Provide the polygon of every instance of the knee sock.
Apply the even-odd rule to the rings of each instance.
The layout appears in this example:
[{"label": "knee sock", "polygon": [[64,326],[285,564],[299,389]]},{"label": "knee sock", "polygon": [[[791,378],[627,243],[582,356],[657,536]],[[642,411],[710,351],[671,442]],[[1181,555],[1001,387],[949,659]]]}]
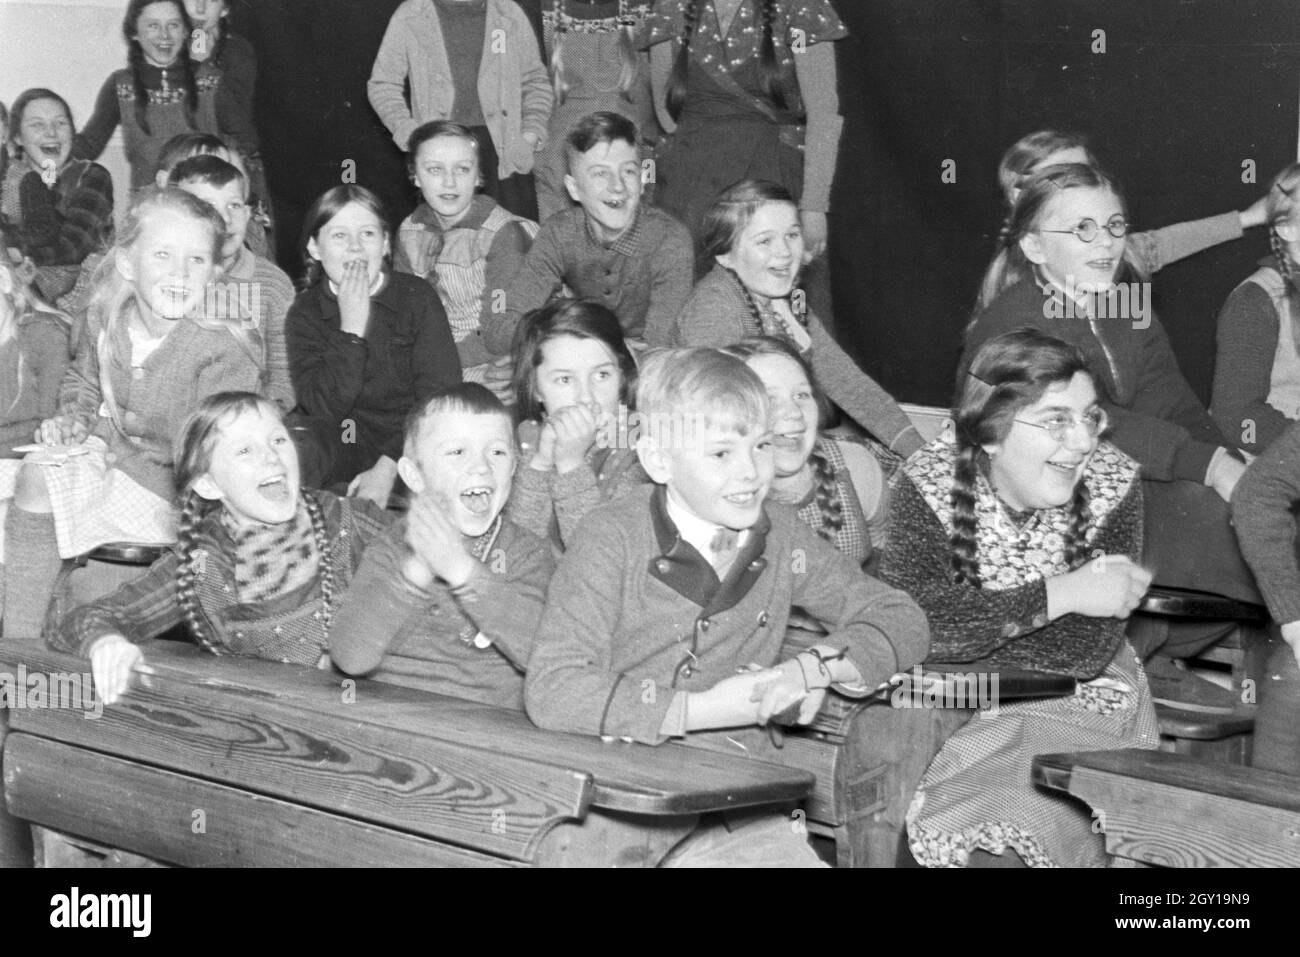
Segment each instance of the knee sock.
[{"label": "knee sock", "polygon": [[5,521],[5,564],[3,632],[6,639],[39,643],[46,612],[61,563],[57,548],[54,518],[52,514],[30,512],[11,506]]}]

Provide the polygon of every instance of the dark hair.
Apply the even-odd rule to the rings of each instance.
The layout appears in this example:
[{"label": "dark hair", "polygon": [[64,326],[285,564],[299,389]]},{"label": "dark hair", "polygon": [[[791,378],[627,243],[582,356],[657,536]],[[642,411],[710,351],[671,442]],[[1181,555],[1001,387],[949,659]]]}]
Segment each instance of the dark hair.
[{"label": "dark hair", "polygon": [[[800,368],[809,383],[818,412],[817,430],[824,427],[830,416],[830,403],[818,383],[808,359],[786,340],[771,336],[751,336],[721,350],[746,362],[758,356],[777,356],[790,360]],[[843,504],[840,497],[834,469],[829,460],[815,444],[809,456],[814,476],[814,498],[822,518],[816,532],[827,541],[834,542],[834,537],[843,527]]]},{"label": "dark hair", "polygon": [[[1025,182],[999,235],[998,250],[985,274],[977,303],[976,316],[1003,291],[1016,283],[1034,277],[1034,265],[1028,260],[1020,246],[1020,240],[1040,227],[1052,201],[1062,192],[1069,189],[1101,189],[1110,191],[1120,200],[1121,208],[1125,207],[1122,191],[1116,181],[1095,166],[1073,163],[1044,167]],[[1121,269],[1142,279],[1146,278],[1145,269],[1137,258],[1134,245],[1127,242],[1122,256],[1123,264]]]},{"label": "dark hair", "polygon": [[[1068,383],[1078,372],[1087,375],[1097,388],[1098,381],[1078,348],[1029,327],[997,336],[980,346],[962,385],[953,415],[957,449],[951,493],[952,529],[950,536],[951,566],[956,581],[980,586],[979,561],[976,549],[975,491],[978,472],[988,470],[988,457],[982,446],[1004,442],[1019,411],[1039,401],[1049,386]],[[1086,533],[1091,519],[1086,481],[1078,481],[1069,507],[1071,520],[1065,539],[1067,565],[1073,570],[1087,559]]]},{"label": "dark hair", "polygon": [[537,393],[537,368],[543,360],[543,345],[561,336],[597,341],[603,344],[616,359],[621,373],[620,401],[631,409],[634,400],[637,376],[637,366],[626,344],[622,327],[614,313],[601,304],[586,300],[560,299],[525,315],[516,330],[512,352],[514,365],[513,384],[516,414],[520,421],[540,420],[544,410]]},{"label": "dark hair", "polygon": [[415,128],[408,139],[407,148],[407,164],[409,172],[414,176],[417,150],[426,142],[439,137],[451,137],[466,140],[472,144],[476,163],[481,164],[481,145],[477,136],[469,127],[449,121],[430,121]]},{"label": "dark hair", "polygon": [[[752,0],[759,5],[762,35],[759,50],[760,87],[764,97],[775,110],[784,112],[790,107],[780,86],[781,69],[775,53],[774,24],[777,0]],[[672,67],[666,91],[666,104],[669,114],[674,120],[678,119],[685,104],[690,50],[698,24],[700,0],[686,0],[683,28],[680,46]]]},{"label": "dark hair", "polygon": [[234,151],[220,136],[201,132],[190,132],[174,135],[165,142],[159,155],[158,169],[169,173],[180,161],[198,155],[218,154],[223,151],[230,153]]},{"label": "dark hair", "polygon": [[[18,134],[20,130],[24,113],[28,105],[37,100],[46,99],[55,101],[62,107],[72,127],[72,134],[77,133],[71,110],[65,99],[56,93],[46,88],[31,88],[24,91],[14,100],[9,116],[9,127],[8,136],[15,158],[22,158],[21,147],[18,142]],[[4,119],[4,106],[0,103],[0,120]]]},{"label": "dark hair", "polygon": [[404,430],[404,456],[413,457],[422,424],[427,417],[444,412],[461,412],[478,415],[501,415],[511,424],[511,412],[491,390],[481,384],[472,382],[462,382],[435,391],[411,409],[406,418]]},{"label": "dark hair", "polygon": [[[205,621],[221,628],[220,622],[202,614],[194,585],[201,559],[195,548],[203,521],[218,504],[202,497],[193,488],[194,482],[211,469],[214,448],[223,427],[233,417],[248,411],[261,410],[280,420],[279,408],[265,398],[249,392],[228,391],[207,396],[183,423],[174,446],[174,474],[181,501],[178,534],[177,598],[186,622],[196,642],[207,651],[219,655],[226,653],[220,634],[208,634]],[[300,492],[311,521],[319,563],[319,577],[323,602],[323,620],[325,628],[329,628],[334,582],[328,533],[319,501],[313,493],[301,488]]]},{"label": "dark hair", "polygon": [[134,114],[137,124],[146,135],[151,135],[151,130],[147,119],[148,95],[143,79],[142,69],[145,62],[142,46],[136,38],[137,22],[144,8],[153,4],[164,2],[174,4],[180,15],[184,31],[177,59],[182,71],[182,84],[185,90],[184,111],[187,126],[193,130],[198,104],[198,94],[194,74],[194,68],[189,51],[189,43],[193,27],[182,0],[130,0],[123,21],[123,34],[128,47],[128,60],[131,73],[134,104]]},{"label": "dark hair", "polygon": [[635,123],[621,114],[609,111],[596,111],[581,118],[570,130],[565,139],[566,168],[571,172],[576,158],[599,144],[623,141],[637,149],[639,141],[639,134]]},{"label": "dark hair", "polygon": [[169,175],[169,185],[180,186],[190,183],[201,183],[219,189],[237,180],[247,186],[244,176],[237,167],[215,155],[204,153],[195,155],[183,160],[174,166]]},{"label": "dark hair", "polygon": [[303,287],[310,287],[320,280],[323,271],[319,262],[308,253],[308,243],[347,205],[355,203],[370,211],[378,218],[387,238],[390,234],[389,220],[383,203],[377,195],[365,187],[349,184],[334,187],[324,193],[314,201],[304,217],[301,244],[305,267]]}]

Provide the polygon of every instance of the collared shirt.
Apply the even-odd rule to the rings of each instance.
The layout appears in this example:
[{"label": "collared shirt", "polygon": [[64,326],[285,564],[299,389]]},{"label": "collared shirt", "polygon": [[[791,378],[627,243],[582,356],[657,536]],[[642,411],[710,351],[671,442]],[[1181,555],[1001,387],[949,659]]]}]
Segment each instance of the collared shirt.
[{"label": "collared shirt", "polygon": [[[666,497],[666,509],[668,516],[676,527],[682,540],[691,545],[708,561],[713,562],[712,542],[715,536],[723,527],[700,518],[687,510],[685,506],[678,502],[671,488]],[[744,529],[737,532],[736,549],[742,549],[750,536],[750,529]]]}]

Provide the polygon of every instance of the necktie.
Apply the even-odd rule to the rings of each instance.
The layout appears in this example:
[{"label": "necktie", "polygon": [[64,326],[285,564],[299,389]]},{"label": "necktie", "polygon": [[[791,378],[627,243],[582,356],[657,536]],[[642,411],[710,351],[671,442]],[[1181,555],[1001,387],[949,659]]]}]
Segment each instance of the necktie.
[{"label": "necktie", "polygon": [[719,528],[710,543],[710,561],[719,578],[723,578],[738,554],[738,544],[739,532],[726,528]]}]

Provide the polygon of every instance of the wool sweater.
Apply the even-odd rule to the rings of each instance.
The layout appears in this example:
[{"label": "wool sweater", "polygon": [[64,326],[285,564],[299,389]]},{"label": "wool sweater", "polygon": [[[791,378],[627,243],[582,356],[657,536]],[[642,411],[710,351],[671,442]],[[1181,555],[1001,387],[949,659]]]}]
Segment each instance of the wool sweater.
[{"label": "wool sweater", "polygon": [[[806,330],[811,340],[809,357],[819,384],[825,394],[849,416],[893,451],[905,457],[922,445],[921,437],[893,397],[860,369],[838,344],[815,315],[808,314]],[[646,343],[652,346],[700,346],[723,347],[766,331],[754,317],[743,289],[733,275],[716,264],[691,292],[680,312],[668,322],[646,326]]]},{"label": "wool sweater", "polygon": [[1243,234],[1239,214],[1234,211],[1202,219],[1175,224],[1155,230],[1128,234],[1127,242],[1148,274],[1156,272],[1168,265],[1211,247],[1240,238]]},{"label": "wool sweater", "polygon": [[1257,455],[1271,445],[1300,415],[1300,342],[1296,341],[1300,330],[1300,294],[1293,278],[1284,280],[1271,257],[1260,261],[1258,270],[1231,292],[1218,316],[1215,372],[1210,411],[1223,434],[1239,448]]},{"label": "wool sweater", "polygon": [[60,387],[69,364],[69,330],[67,324],[56,316],[44,311],[32,310],[18,319],[14,337],[0,349],[0,459],[17,457],[13,447],[31,443],[38,425],[57,411]]},{"label": "wool sweater", "polygon": [[722,583],[705,558],[682,538],[666,511],[666,489],[656,486],[640,489],[590,512],[561,561],[552,581],[525,683],[527,711],[536,724],[549,729],[629,738],[650,744],[665,741],[661,729],[678,692],[702,692],[752,662],[766,667],[777,663],[792,605],[796,603],[827,626],[827,644],[844,648],[869,689],[922,659],[929,645],[925,618],[910,597],[863,574],[853,563],[800,522],[791,508],[768,503]]},{"label": "wool sweater", "polygon": [[583,517],[597,506],[650,482],[634,449],[603,449],[593,448],[582,465],[566,473],[531,468],[527,462],[521,462],[516,471],[507,510],[512,520],[533,534],[548,539],[561,550],[572,540]]},{"label": "wool sweater", "polygon": [[131,189],[136,190],[153,183],[162,149],[169,139],[181,133],[200,132],[230,136],[240,141],[249,136],[248,119],[241,111],[230,109],[227,101],[217,94],[222,82],[222,72],[210,63],[200,63],[192,69],[198,97],[192,128],[187,121],[184,108],[183,67],[178,64],[163,68],[146,63],[141,66],[143,83],[149,100],[146,110],[147,132],[135,119],[135,95],[130,68],[121,69],[110,75],[100,90],[90,119],[74,139],[73,154],[76,158],[95,159],[102,153],[115,129],[121,123],[131,174]]},{"label": "wool sweater", "polygon": [[[410,549],[405,542],[406,520],[400,521],[368,550],[331,629],[330,652],[334,665],[344,672],[522,711],[524,676],[554,563],[547,543],[507,520],[467,584],[454,589],[437,580],[428,590],[418,590],[407,582],[400,569]],[[478,633],[492,642],[486,647],[478,647],[473,640]]]},{"label": "wool sweater", "polygon": [[464,218],[449,230],[442,229],[433,210],[424,201],[401,223],[394,248],[393,271],[418,275],[436,288],[446,311],[464,370],[493,360],[483,341],[483,327],[500,308],[512,280],[520,273],[538,225],[509,213],[488,195],[475,195]]},{"label": "wool sweater", "polygon": [[1076,346],[1102,381],[1106,395],[1103,404],[1110,421],[1109,440],[1140,463],[1144,478],[1160,481],[1187,480],[1203,484],[1210,461],[1218,448],[1227,445],[1211,417],[1183,376],[1159,319],[1149,312],[1140,322],[1130,318],[1088,319],[1063,306],[1061,294],[1051,286],[1046,294],[1034,281],[1021,281],[1004,290],[978,317],[968,332],[958,374],[965,374],[980,346],[998,335],[1028,326]]},{"label": "wool sweater", "polygon": [[693,242],[687,229],[667,213],[642,204],[630,229],[611,244],[595,238],[580,206],[554,215],[541,227],[522,269],[510,287],[505,311],[484,325],[485,345],[496,355],[509,354],[516,327],[524,314],[543,306],[567,285],[573,296],[599,302],[617,315],[627,339],[641,339],[653,328],[665,328],[680,311],[692,286],[694,274]]},{"label": "wool sweater", "polygon": [[1300,423],[1292,423],[1248,468],[1236,486],[1232,498],[1232,517],[1242,554],[1250,567],[1273,620],[1281,625],[1300,620],[1300,561],[1296,552],[1297,526],[1295,505],[1300,502]]},{"label": "wool sweater", "polygon": [[[942,435],[906,462],[891,480],[890,528],[880,573],[882,580],[911,594],[925,611],[932,631],[930,661],[966,662],[1069,674],[1090,680],[1106,668],[1124,638],[1123,621],[1070,614],[1048,621],[1046,579],[1066,571],[1056,530],[1067,523],[1064,509],[1048,509],[1032,515],[1018,533],[1003,513],[985,476],[978,476],[976,502],[977,532],[976,556],[980,566],[981,586],[954,582],[951,567],[951,493],[955,445]],[[1136,464],[1108,443],[1102,443],[1085,472],[1094,519],[1086,535],[1089,554],[1124,555],[1140,563],[1143,544],[1143,506]],[[1040,576],[1026,584],[1015,584],[1026,573]]]},{"label": "wool sweater", "polygon": [[[202,551],[203,561],[197,563],[194,588],[200,610],[200,623],[226,652],[280,661],[297,660],[315,664],[324,635],[320,607],[320,584],[318,578],[284,596],[270,601],[247,604],[238,601],[232,538],[215,510],[202,519],[195,542],[195,555]],[[179,545],[173,545],[140,577],[118,588],[117,592],[72,610],[47,640],[52,648],[85,657],[97,639],[116,633],[139,645],[185,622],[178,596]],[[315,491],[329,539],[335,607],[349,585],[368,544],[380,536],[391,521],[390,515],[366,500],[339,498],[325,491]],[[310,647],[310,654],[298,655],[298,646]]]},{"label": "wool sweater", "polygon": [[[535,133],[538,142],[544,142],[554,95],[545,68],[541,62],[537,37],[524,12],[511,0],[487,0],[486,23],[477,92],[488,131],[498,156],[498,177],[531,172],[535,161],[534,148],[522,138],[524,133]],[[407,0],[393,13],[373,66],[367,90],[373,108],[393,136],[394,142],[405,152],[412,131],[425,122],[450,119],[454,105],[455,84],[436,5],[432,0]],[[409,106],[405,88],[409,82]]]},{"label": "wool sweater", "polygon": [[237,284],[234,288],[238,302],[248,301],[256,307],[254,319],[264,345],[265,395],[279,406],[282,412],[290,412],[296,405],[286,341],[285,325],[288,311],[295,298],[293,284],[287,275],[272,262],[254,254],[247,247],[241,247],[234,264],[227,269],[219,282]]},{"label": "wool sweater", "polygon": [[369,322],[364,339],[342,331],[339,301],[324,278],[297,296],[287,315],[285,331],[294,390],[300,407],[308,415],[341,424],[350,419],[355,424],[358,439],[373,446],[377,454],[399,459],[402,448],[406,416],[416,404],[438,389],[462,381],[459,361],[444,310],[436,293],[427,283],[411,275],[396,273],[387,275],[381,289],[372,295]]},{"label": "wool sweater", "polygon": [[10,223],[4,230],[5,243],[19,249],[38,266],[77,266],[91,253],[111,246],[114,230],[112,177],[104,167],[86,160],[70,160],[60,172],[54,187],[47,187],[39,174],[24,162],[15,163],[8,171],[0,188],[3,194],[0,206],[7,211],[13,207],[12,199],[17,198],[18,217],[9,216]]},{"label": "wool sweater", "polygon": [[[104,337],[109,363],[102,368],[97,347],[102,333],[92,319],[60,392],[63,413],[74,415],[90,432],[107,442],[107,462],[167,502],[175,497],[172,469],[173,443],[186,417],[209,395],[228,390],[259,391],[261,379],[260,345],[241,341],[229,328],[211,326],[187,317],[176,321],[163,341],[139,367],[131,364],[131,346],[125,321],[118,321]],[[106,378],[112,389],[113,407],[106,415],[100,409],[109,399],[102,385]]]}]

